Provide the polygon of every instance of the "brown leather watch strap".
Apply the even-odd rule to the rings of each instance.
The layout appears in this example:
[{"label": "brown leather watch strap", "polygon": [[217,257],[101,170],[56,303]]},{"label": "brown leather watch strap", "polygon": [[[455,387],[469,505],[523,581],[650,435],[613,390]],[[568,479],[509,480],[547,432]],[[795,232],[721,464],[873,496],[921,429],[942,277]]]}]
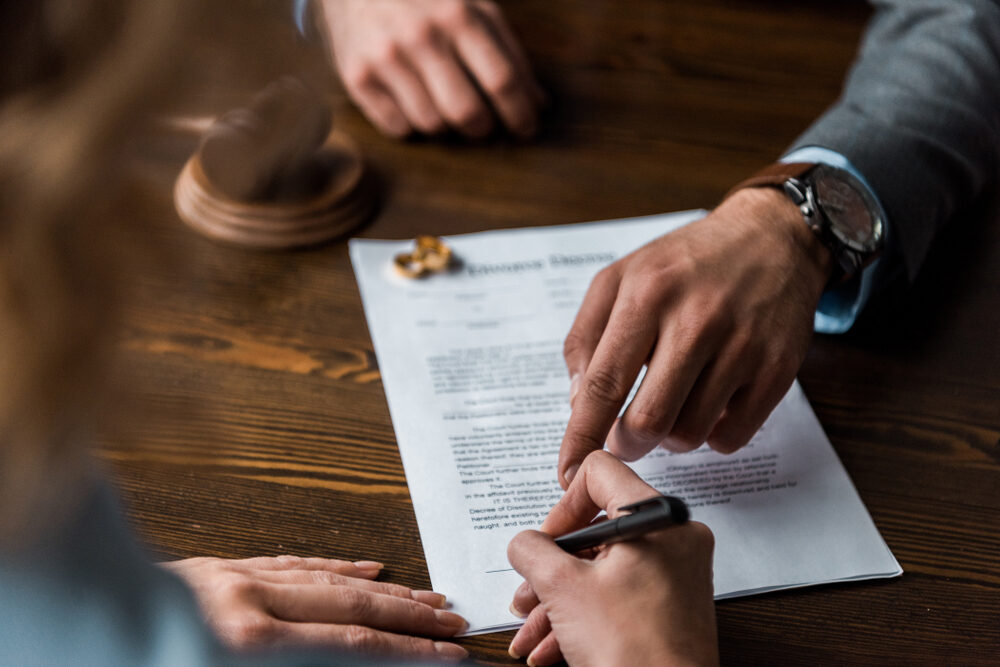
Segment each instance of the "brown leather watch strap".
[{"label": "brown leather watch strap", "polygon": [[776,187],[781,188],[784,182],[790,178],[799,178],[817,165],[813,163],[775,163],[766,167],[749,178],[739,183],[729,190],[723,199],[727,198],[740,189],[755,187]]},{"label": "brown leather watch strap", "polygon": [[[800,178],[817,166],[815,163],[774,163],[763,169],[751,177],[737,184],[726,193],[724,200],[737,191],[745,188],[770,187],[781,189],[787,180]],[[814,225],[805,217],[804,222],[817,236],[822,244],[828,248],[832,254],[834,261],[833,273],[830,279],[831,285],[843,282],[850,277],[845,268],[843,259],[844,248],[829,236],[829,232],[824,228]]]}]

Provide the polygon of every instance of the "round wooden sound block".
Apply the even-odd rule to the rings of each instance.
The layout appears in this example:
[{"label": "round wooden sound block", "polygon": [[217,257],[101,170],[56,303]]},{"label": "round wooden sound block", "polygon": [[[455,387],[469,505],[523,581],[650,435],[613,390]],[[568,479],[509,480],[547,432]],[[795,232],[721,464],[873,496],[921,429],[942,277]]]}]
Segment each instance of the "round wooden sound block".
[{"label": "round wooden sound block", "polygon": [[327,174],[325,183],[317,192],[302,199],[282,200],[238,201],[228,196],[212,185],[206,176],[197,152],[187,162],[176,182],[174,190],[175,206],[182,220],[195,230],[213,239],[231,244],[262,249],[284,249],[318,244],[349,233],[364,224],[372,214],[376,203],[375,191],[359,148],[349,136],[334,130],[328,136],[318,154]]}]

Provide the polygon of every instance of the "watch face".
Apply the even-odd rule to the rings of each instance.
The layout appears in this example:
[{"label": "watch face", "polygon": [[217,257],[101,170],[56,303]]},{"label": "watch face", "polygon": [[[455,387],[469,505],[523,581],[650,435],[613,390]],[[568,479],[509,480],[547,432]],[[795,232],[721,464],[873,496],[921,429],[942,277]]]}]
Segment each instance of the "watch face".
[{"label": "watch face", "polygon": [[818,205],[830,224],[830,230],[842,242],[852,249],[864,252],[872,252],[881,246],[883,232],[881,219],[876,213],[875,203],[857,180],[846,171],[821,165],[814,169],[810,175]]}]

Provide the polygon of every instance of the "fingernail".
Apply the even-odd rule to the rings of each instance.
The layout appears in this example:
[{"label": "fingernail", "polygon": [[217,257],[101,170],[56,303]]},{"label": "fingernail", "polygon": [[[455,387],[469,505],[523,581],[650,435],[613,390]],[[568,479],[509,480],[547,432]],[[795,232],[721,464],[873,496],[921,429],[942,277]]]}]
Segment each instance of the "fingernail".
[{"label": "fingernail", "polygon": [[438,609],[443,608],[446,603],[446,597],[442,594],[432,591],[416,590],[411,592],[412,599]]},{"label": "fingernail", "polygon": [[530,667],[537,667],[537,663],[534,660],[533,654],[532,654],[527,657],[526,664]]},{"label": "fingernail", "polygon": [[357,568],[361,569],[372,570],[376,570],[380,571],[384,568],[384,564],[378,562],[362,560],[363,561],[356,561],[353,563]]},{"label": "fingernail", "polygon": [[513,640],[508,649],[508,654],[514,659],[520,659],[522,656],[514,649],[514,645]]},{"label": "fingernail", "polygon": [[467,650],[455,644],[444,642],[434,642],[434,648],[438,655],[448,659],[459,660],[466,658],[469,654]]},{"label": "fingernail", "polygon": [[578,372],[571,377],[571,383],[570,388],[569,401],[572,408],[574,400],[579,390],[581,382],[581,377]]},{"label": "fingernail", "polygon": [[436,609],[434,613],[439,623],[458,632],[465,629],[468,624],[464,618],[455,613],[440,609]]},{"label": "fingernail", "polygon": [[[524,619],[528,615],[521,612],[515,607],[513,601],[509,607],[510,613],[519,618]],[[514,657],[519,657],[518,655]]]},{"label": "fingernail", "polygon": [[580,467],[579,464],[572,464],[566,471],[564,475],[567,484],[571,483],[577,474]]}]

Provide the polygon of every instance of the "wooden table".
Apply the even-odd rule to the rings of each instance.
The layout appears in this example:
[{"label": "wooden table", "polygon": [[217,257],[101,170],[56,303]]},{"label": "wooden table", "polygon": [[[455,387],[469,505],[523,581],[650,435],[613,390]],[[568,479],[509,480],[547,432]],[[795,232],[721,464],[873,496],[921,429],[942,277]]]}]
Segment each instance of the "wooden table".
[{"label": "wooden table", "polygon": [[[107,438],[101,455],[113,464],[134,524],[156,553],[167,558],[212,555],[231,557],[286,553],[383,560],[386,580],[426,588],[430,581],[345,241],[302,252],[252,253],[207,242],[180,224],[170,202],[171,181],[197,140],[158,126],[141,141],[124,200],[139,233],[164,252],[134,276],[139,299],[126,313],[124,369],[134,380],[125,405],[143,415]],[[525,145],[501,138],[481,144],[385,140],[335,90],[331,94],[337,124],[359,140],[378,172],[383,188],[383,208],[362,236],[396,238],[622,217],[713,205],[730,185],[771,160],[836,96],[869,11],[865,4],[783,0],[619,1],[521,0],[507,3],[509,18],[521,35],[553,100],[540,139]],[[844,337],[817,337],[799,376],[817,414],[886,540],[906,571],[901,579],[810,588],[718,603],[722,660],[728,664],[996,664],[1000,657],[1000,313],[1000,214],[985,209],[960,221],[962,232],[939,246],[911,294]],[[206,66],[178,110],[219,114],[283,72],[297,72],[315,80],[329,79],[321,50],[298,42],[286,18],[270,7],[238,23],[256,44],[236,66],[222,56],[232,25],[207,26],[201,47]],[[476,659],[506,663],[510,632],[463,640]]]}]

